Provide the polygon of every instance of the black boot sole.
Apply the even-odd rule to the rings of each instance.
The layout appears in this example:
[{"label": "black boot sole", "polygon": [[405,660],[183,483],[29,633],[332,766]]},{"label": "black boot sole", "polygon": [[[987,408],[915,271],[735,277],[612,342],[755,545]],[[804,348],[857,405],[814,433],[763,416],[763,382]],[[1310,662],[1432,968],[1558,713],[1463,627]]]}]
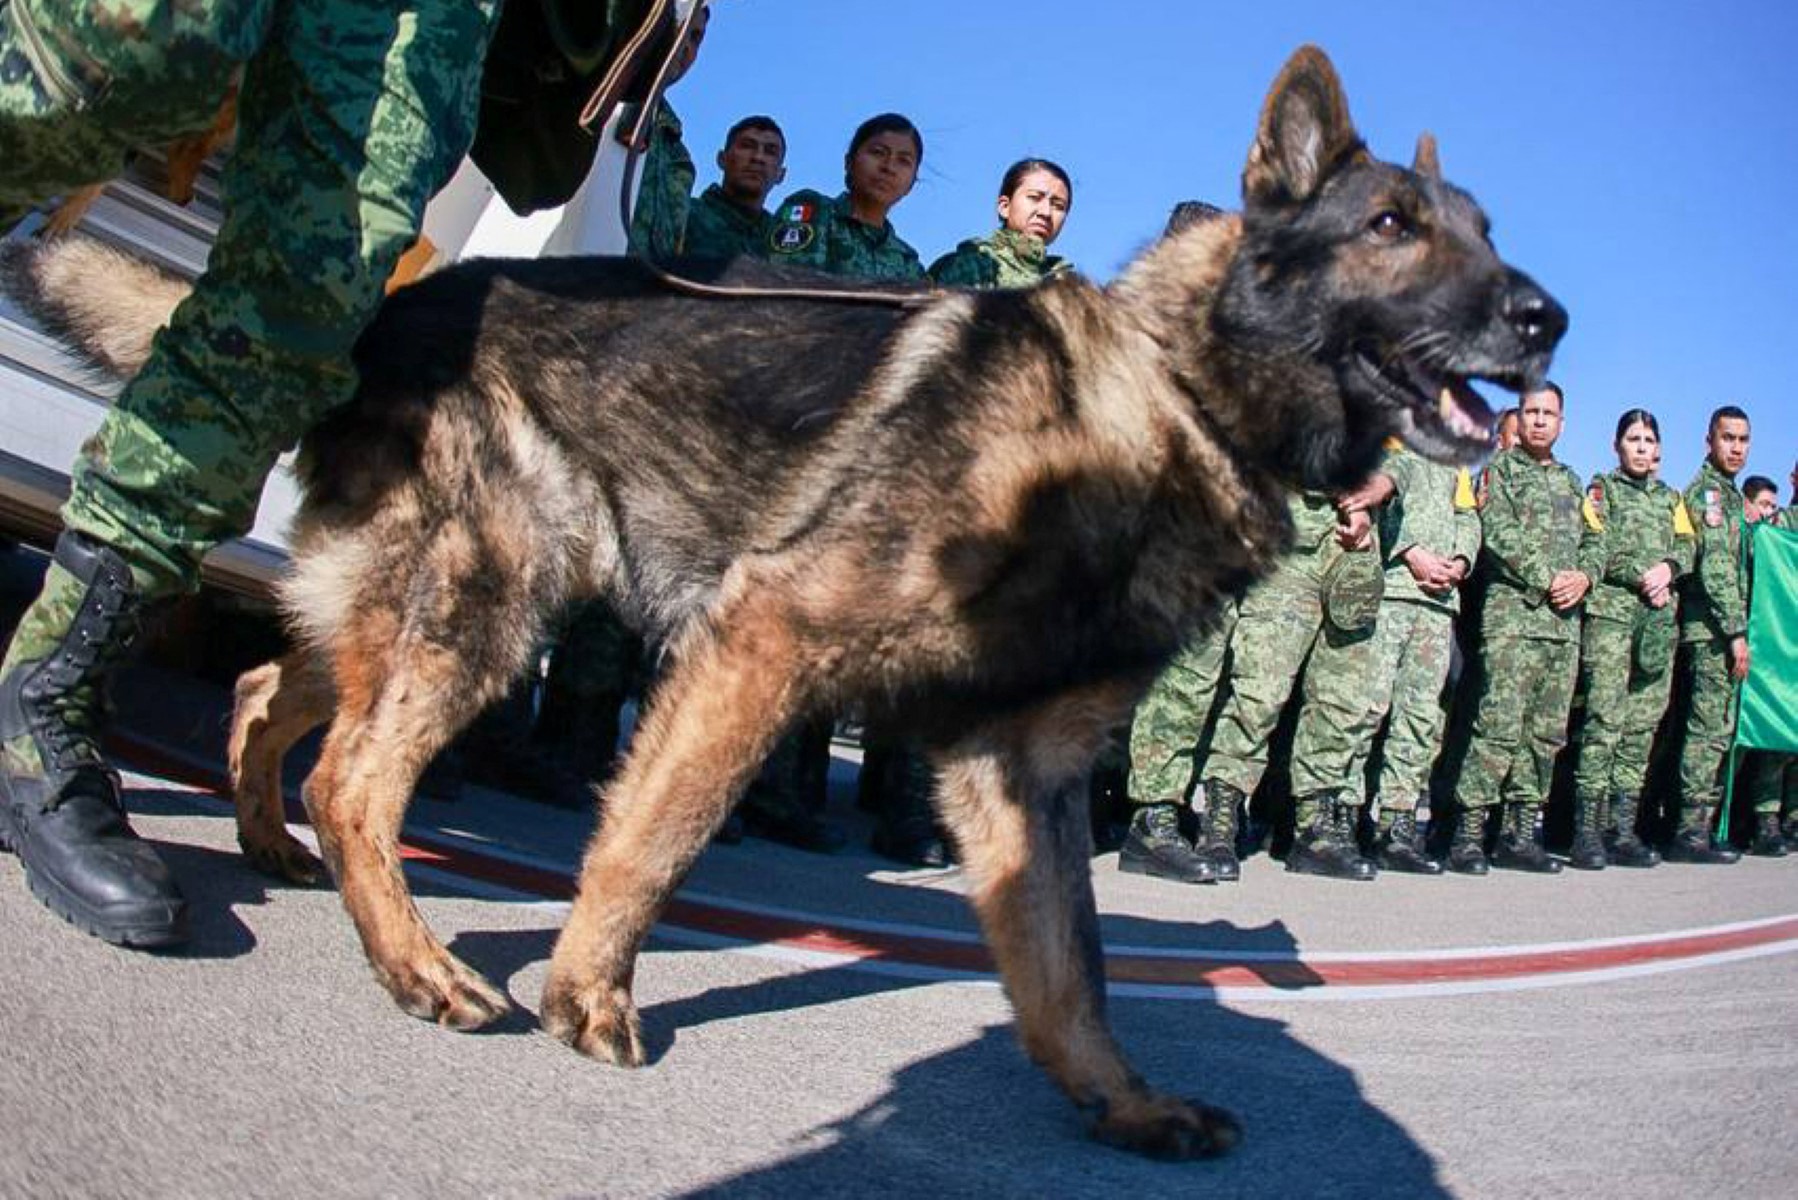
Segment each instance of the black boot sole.
[{"label": "black boot sole", "polygon": [[126,915],[107,915],[93,912],[52,878],[34,870],[26,863],[26,880],[30,890],[47,909],[79,930],[110,944],[139,949],[162,949],[181,945],[188,940],[187,906],[184,902],[162,906],[160,910]]},{"label": "black boot sole", "polygon": [[1378,879],[1378,869],[1362,874],[1341,868],[1331,864],[1289,854],[1285,868],[1287,872],[1316,877],[1338,879],[1354,882],[1372,882]]},{"label": "black boot sole", "polygon": [[1127,856],[1120,851],[1119,870],[1124,873],[1154,877],[1181,883],[1196,885],[1214,884],[1218,882],[1218,877],[1215,873],[1197,874],[1164,867],[1154,858]]}]

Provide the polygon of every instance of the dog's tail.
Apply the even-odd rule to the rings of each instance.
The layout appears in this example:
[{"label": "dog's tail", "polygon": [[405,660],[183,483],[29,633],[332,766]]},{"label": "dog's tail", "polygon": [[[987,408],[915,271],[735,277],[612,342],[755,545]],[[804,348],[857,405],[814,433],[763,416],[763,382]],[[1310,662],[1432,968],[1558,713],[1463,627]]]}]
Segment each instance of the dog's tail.
[{"label": "dog's tail", "polygon": [[0,291],[99,374],[123,380],[135,374],[148,356],[153,336],[193,287],[189,280],[88,237],[68,237],[45,242],[17,241],[0,244]]}]

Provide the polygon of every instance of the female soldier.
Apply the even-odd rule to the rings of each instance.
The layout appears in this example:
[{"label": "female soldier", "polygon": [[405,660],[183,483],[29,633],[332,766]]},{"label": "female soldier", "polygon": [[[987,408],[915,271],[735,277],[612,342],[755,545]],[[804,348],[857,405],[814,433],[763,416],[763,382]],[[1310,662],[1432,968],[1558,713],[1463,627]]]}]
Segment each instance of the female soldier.
[{"label": "female soldier", "polygon": [[1580,738],[1576,776],[1576,833],[1569,864],[1580,869],[1602,869],[1606,864],[1650,868],[1660,856],[1639,839],[1634,826],[1652,738],[1669,699],[1672,659],[1677,639],[1673,582],[1692,568],[1696,535],[1679,493],[1655,478],[1661,452],[1657,421],[1647,410],[1633,409],[1621,416],[1614,441],[1620,468],[1592,479],[1586,502],[1586,523],[1600,541],[1601,574],[1587,599],[1582,641],[1582,666],[1586,695],[1586,721]]},{"label": "female soldier", "polygon": [[1014,163],[1003,176],[997,203],[1000,228],[984,237],[966,240],[930,266],[929,274],[937,284],[974,288],[1025,287],[1071,270],[1071,264],[1046,252],[1061,230],[1071,206],[1071,181],[1063,168],[1047,160],[1031,158]]},{"label": "female soldier", "polygon": [[845,158],[846,191],[833,199],[808,188],[792,194],[777,208],[767,247],[769,258],[843,276],[874,280],[921,281],[926,278],[918,253],[896,234],[888,216],[913,187],[923,156],[922,136],[909,119],[897,113],[883,113],[866,120],[855,132]]}]

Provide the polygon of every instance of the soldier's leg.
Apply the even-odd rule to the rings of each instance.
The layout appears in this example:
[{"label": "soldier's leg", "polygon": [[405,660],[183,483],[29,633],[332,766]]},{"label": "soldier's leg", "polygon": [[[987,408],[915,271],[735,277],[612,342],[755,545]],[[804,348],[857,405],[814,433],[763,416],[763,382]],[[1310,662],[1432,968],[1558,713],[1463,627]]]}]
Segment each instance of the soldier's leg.
[{"label": "soldier's leg", "polygon": [[1442,700],[1453,651],[1454,617],[1446,611],[1418,604],[1394,604],[1381,610],[1381,637],[1387,637],[1388,612],[1399,618],[1392,634],[1400,649],[1389,690],[1390,715],[1378,773],[1381,836],[1380,867],[1433,875],[1441,867],[1424,853],[1422,843],[1428,820],[1429,777],[1441,744],[1446,715]]},{"label": "soldier's leg", "polygon": [[1541,843],[1538,820],[1551,790],[1556,762],[1566,742],[1568,718],[1578,676],[1579,650],[1575,641],[1532,640],[1528,644],[1524,672],[1528,682],[1528,701],[1523,710],[1526,758],[1511,771],[1506,800],[1507,835],[1501,836],[1492,864],[1546,874],[1558,874],[1562,864],[1548,856]]},{"label": "soldier's leg", "polygon": [[1727,644],[1719,640],[1708,640],[1680,646],[1681,676],[1690,698],[1690,712],[1680,757],[1681,818],[1679,828],[1665,856],[1670,861],[1727,865],[1740,857],[1733,849],[1715,845],[1710,827],[1721,799],[1721,773],[1730,749],[1733,719],[1733,683],[1728,674]]},{"label": "soldier's leg", "polygon": [[[1623,716],[1611,765],[1604,836],[1608,864],[1642,868],[1657,866],[1662,855],[1642,840],[1637,829],[1643,792],[1656,733],[1669,703],[1673,672],[1666,668],[1651,676],[1632,665],[1621,701]],[[1588,722],[1591,716],[1589,699]]]},{"label": "soldier's leg", "polygon": [[[240,137],[222,183],[226,215],[206,273],[160,335],[142,372],[126,387],[76,465],[58,563],[17,629],[0,673],[0,739],[5,741],[10,839],[21,845],[28,870],[85,876],[110,861],[108,845],[130,838],[115,785],[106,777],[95,743],[99,687],[127,647],[145,603],[196,586],[200,556],[223,538],[247,530],[272,462],[318,415],[348,398],[355,384],[348,351],[378,304],[386,275],[415,233],[425,202],[455,167],[472,136],[480,63],[493,7],[447,0],[416,0],[399,6],[368,0],[294,0],[279,11],[247,73],[240,101]],[[79,821],[47,818],[72,799],[91,812]]]},{"label": "soldier's leg", "polygon": [[1749,789],[1757,826],[1749,853],[1762,857],[1785,857],[1789,850],[1781,823],[1786,755],[1777,752],[1757,751],[1746,753],[1739,769],[1742,785]]},{"label": "soldier's leg", "polygon": [[1587,616],[1583,629],[1580,656],[1580,675],[1585,691],[1585,718],[1580,732],[1575,774],[1575,834],[1569,857],[1570,866],[1580,869],[1602,869],[1610,863],[1606,848],[1606,811],[1616,788],[1615,778],[1619,750],[1632,717],[1630,694],[1632,677],[1631,652],[1633,629],[1626,623]]},{"label": "soldier's leg", "polygon": [[1523,639],[1488,634],[1482,647],[1479,678],[1468,746],[1455,797],[1458,811],[1456,833],[1447,866],[1450,870],[1468,874],[1485,874],[1488,863],[1483,849],[1489,818],[1525,750],[1521,732],[1528,696],[1525,676],[1527,648]]},{"label": "soldier's leg", "polygon": [[1288,871],[1355,880],[1372,880],[1377,872],[1373,862],[1360,854],[1356,829],[1365,788],[1362,780],[1350,775],[1359,760],[1360,734],[1369,706],[1364,684],[1376,661],[1376,628],[1345,633],[1326,622],[1303,669],[1301,706],[1294,737],[1291,765],[1293,794],[1311,819],[1300,827],[1287,860]]},{"label": "soldier's leg", "polygon": [[0,230],[11,226],[27,208],[47,197],[116,176],[131,147],[158,146],[209,127],[235,71],[257,51],[266,31],[275,0],[211,0],[174,6],[163,0],[12,0],[0,7],[0,163]]},{"label": "soldier's leg", "polygon": [[1237,606],[1227,606],[1219,626],[1183,648],[1155,682],[1135,713],[1130,732],[1128,795],[1137,807],[1119,857],[1119,869],[1193,883],[1212,882],[1219,871],[1211,856],[1187,841],[1180,828],[1180,812],[1195,784],[1195,765],[1208,744],[1216,702],[1237,618]]}]

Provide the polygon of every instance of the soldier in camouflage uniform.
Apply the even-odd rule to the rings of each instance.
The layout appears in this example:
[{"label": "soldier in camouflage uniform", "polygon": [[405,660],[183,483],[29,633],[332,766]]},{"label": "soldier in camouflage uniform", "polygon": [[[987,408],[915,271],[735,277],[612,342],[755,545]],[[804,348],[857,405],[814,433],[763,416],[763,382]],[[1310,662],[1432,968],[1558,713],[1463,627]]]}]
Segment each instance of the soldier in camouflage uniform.
[{"label": "soldier in camouflage uniform", "polygon": [[1013,164],[1003,177],[997,204],[1000,227],[984,237],[966,240],[930,266],[929,273],[934,282],[944,286],[979,288],[1028,287],[1049,278],[1072,271],[1072,265],[1047,251],[1059,234],[1071,205],[1071,181],[1062,167],[1044,159],[1025,159]]},{"label": "soldier in camouflage uniform", "polygon": [[[1755,750],[1744,754],[1739,770],[1749,791],[1756,818],[1756,833],[1749,853],[1769,857],[1783,857],[1788,853],[1791,843],[1798,842],[1798,756],[1776,751]],[[1798,503],[1766,514],[1761,518],[1777,528],[1798,530]],[[1798,467],[1794,467],[1791,479],[1794,498],[1798,501]]]},{"label": "soldier in camouflage uniform", "polygon": [[[483,60],[499,6],[495,0],[200,0],[173,6],[160,0],[9,0],[0,12],[0,222],[51,194],[110,178],[133,146],[158,145],[208,128],[233,77],[242,69],[237,145],[223,176],[224,220],[203,275],[76,463],[63,533],[41,594],[16,629],[0,670],[0,842],[19,853],[31,888],[63,917],[110,942],[165,946],[185,937],[185,899],[158,855],[129,828],[117,779],[98,751],[104,685],[154,601],[197,588],[201,555],[221,540],[248,530],[265,479],[277,456],[323,413],[349,399],[357,383],[349,351],[378,304],[394,263],[416,236],[425,202],[449,177],[474,139]],[[640,24],[644,5],[610,0],[604,14],[627,36]],[[494,180],[511,199],[517,179]]]},{"label": "soldier in camouflage uniform", "polygon": [[1483,843],[1489,811],[1502,802],[1504,821],[1492,864],[1553,875],[1561,866],[1541,848],[1538,820],[1552,783],[1555,760],[1564,744],[1578,668],[1578,640],[1582,602],[1598,570],[1590,564],[1581,483],[1573,471],[1552,457],[1562,425],[1562,393],[1552,383],[1522,398],[1518,447],[1497,454],[1487,472],[1488,497],[1482,511],[1483,553],[1490,579],[1482,621],[1482,677],[1467,755],[1458,785],[1459,821],[1447,866],[1451,871],[1484,876],[1488,866]]},{"label": "soldier in camouflage uniform", "polygon": [[1209,854],[1196,849],[1180,831],[1180,816],[1197,784],[1197,767],[1207,756],[1232,636],[1238,620],[1239,606],[1233,602],[1222,611],[1218,625],[1181,649],[1136,708],[1130,731],[1128,794],[1136,808],[1119,859],[1120,870],[1191,883],[1216,882],[1218,867]]},{"label": "soldier in camouflage uniform", "polygon": [[1423,852],[1422,835],[1428,816],[1428,781],[1441,741],[1445,715],[1443,693],[1451,663],[1460,588],[1477,560],[1481,541],[1479,517],[1472,482],[1466,471],[1438,464],[1394,444],[1374,480],[1351,500],[1377,508],[1385,581],[1371,666],[1365,681],[1368,703],[1363,721],[1352,732],[1357,751],[1347,778],[1356,788],[1365,777],[1364,762],[1381,727],[1391,717],[1379,765],[1377,790],[1378,838],[1377,863],[1382,869],[1422,874],[1441,874],[1442,866]]},{"label": "soldier in camouflage uniform", "polygon": [[1668,862],[1734,864],[1740,854],[1714,840],[1711,825],[1721,801],[1721,773],[1733,739],[1735,686],[1749,671],[1746,632],[1746,567],[1742,552],[1744,501],[1733,480],[1746,462],[1750,439],[1749,419],[1741,409],[1729,405],[1714,411],[1707,431],[1707,457],[1683,495],[1684,504],[1698,530],[1695,569],[1680,583],[1680,674],[1689,696],[1689,715],[1679,763],[1681,808],[1679,828],[1665,855]]},{"label": "soldier in camouflage uniform", "polygon": [[720,183],[710,185],[693,203],[687,215],[685,254],[695,258],[728,259],[737,255],[761,255],[774,222],[764,206],[769,192],[785,178],[784,158],[786,151],[785,135],[771,117],[751,115],[731,126],[717,160],[722,176]]},{"label": "soldier in camouflage uniform", "polygon": [[1615,440],[1620,469],[1595,477],[1588,487],[1588,504],[1597,523],[1593,559],[1597,575],[1588,599],[1580,652],[1587,714],[1579,741],[1575,780],[1576,826],[1569,862],[1578,869],[1600,869],[1608,865],[1653,867],[1660,856],[1640,840],[1636,829],[1640,798],[1655,732],[1668,704],[1677,631],[1674,585],[1692,569],[1696,534],[1679,494],[1654,476],[1661,452],[1658,424],[1652,414],[1637,408],[1621,416]]},{"label": "soldier in camouflage uniform", "polygon": [[917,251],[897,235],[888,215],[913,187],[923,156],[922,136],[910,121],[897,113],[877,114],[858,127],[845,157],[846,191],[833,198],[808,188],[788,196],[775,211],[775,223],[763,250],[774,261],[808,267],[836,275],[870,280],[921,281],[927,278]]},{"label": "soldier in camouflage uniform", "polygon": [[1372,547],[1372,520],[1364,510],[1344,515],[1330,496],[1302,491],[1288,501],[1295,529],[1294,545],[1273,572],[1244,595],[1231,645],[1230,685],[1201,775],[1206,805],[1198,848],[1212,858],[1220,882],[1239,875],[1235,842],[1248,803],[1267,768],[1272,734],[1302,670],[1302,704],[1291,754],[1296,836],[1286,862],[1289,871],[1360,880],[1374,879],[1376,868],[1356,850],[1354,828],[1359,806],[1344,786],[1355,751],[1344,731],[1366,708],[1360,684],[1371,661],[1382,578],[1378,554]]}]

